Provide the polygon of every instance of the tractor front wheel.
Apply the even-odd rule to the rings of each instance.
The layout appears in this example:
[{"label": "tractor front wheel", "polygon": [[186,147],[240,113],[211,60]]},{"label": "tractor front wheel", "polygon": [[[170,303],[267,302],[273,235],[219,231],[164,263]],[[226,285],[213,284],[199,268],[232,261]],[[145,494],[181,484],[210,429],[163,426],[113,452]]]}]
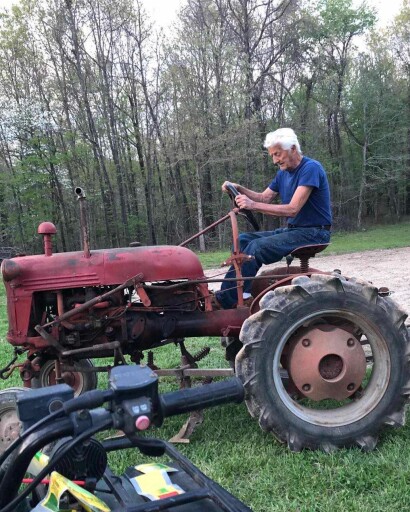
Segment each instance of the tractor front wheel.
[{"label": "tractor front wheel", "polygon": [[[65,371],[62,373],[62,377],[65,383],[71,386],[74,390],[74,396],[78,396],[86,392],[97,388],[97,374],[94,372],[86,371],[94,366],[89,359],[82,359],[74,363],[75,371]],[[55,370],[55,360],[47,360],[41,367],[38,377],[32,377],[32,388],[39,388],[57,384],[56,383]]]},{"label": "tractor front wheel", "polygon": [[402,426],[405,421],[405,406],[410,392],[408,364],[410,357],[410,341],[404,322],[407,316],[390,298],[379,296],[377,288],[368,283],[345,279],[339,276],[314,275],[310,278],[303,276],[293,279],[292,285],[279,288],[263,297],[260,304],[261,310],[247,319],[242,327],[240,338],[244,346],[236,357],[236,372],[243,382],[246,390],[246,404],[251,415],[257,418],[262,429],[271,432],[282,442],[286,442],[291,450],[299,451],[305,448],[332,451],[340,447],[357,445],[366,451],[372,450],[377,442],[377,435],[382,425]]}]

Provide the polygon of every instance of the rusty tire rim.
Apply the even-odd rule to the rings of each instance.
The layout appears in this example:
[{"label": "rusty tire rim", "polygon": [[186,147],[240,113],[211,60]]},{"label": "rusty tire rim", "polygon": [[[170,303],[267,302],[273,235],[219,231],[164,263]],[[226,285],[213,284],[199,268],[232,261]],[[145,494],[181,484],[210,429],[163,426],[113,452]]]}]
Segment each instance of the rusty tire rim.
[{"label": "rusty tire rim", "polygon": [[287,359],[287,367],[293,382],[299,391],[301,395],[314,401],[329,399],[341,401],[353,395],[361,386],[366,374],[366,356],[360,341],[349,332],[342,328],[325,324],[303,329],[295,335],[290,343],[289,352]]},{"label": "rusty tire rim", "polygon": [[[79,396],[82,392],[85,384],[83,375],[80,369],[77,371],[63,371],[61,375],[64,382],[65,383],[74,389],[74,395],[75,397]],[[54,361],[49,361],[51,362],[45,364],[40,371],[40,375],[39,377],[42,387],[50,386],[56,384],[55,370]]]},{"label": "rusty tire rim", "polygon": [[[391,368],[389,349],[385,341],[365,318],[351,311],[335,310],[323,310],[302,318],[284,333],[279,342],[273,360],[273,380],[279,396],[284,405],[299,419],[318,426],[335,427],[348,425],[363,418],[376,408],[383,396],[389,384]],[[327,317],[342,318],[357,327],[365,334],[373,356],[373,363],[369,379],[363,390],[363,381],[366,376],[366,358],[360,341],[347,330],[322,321]],[[314,400],[314,405],[305,405],[295,400],[287,391],[282,381],[281,355],[286,345],[292,354],[289,360],[289,374],[303,396]],[[327,409],[314,406],[327,398],[340,401],[346,399],[350,402]],[[310,367],[301,362],[310,349]],[[326,348],[326,338],[330,339],[330,334],[335,335],[333,341]],[[355,393],[360,390],[360,397],[355,400]]]}]

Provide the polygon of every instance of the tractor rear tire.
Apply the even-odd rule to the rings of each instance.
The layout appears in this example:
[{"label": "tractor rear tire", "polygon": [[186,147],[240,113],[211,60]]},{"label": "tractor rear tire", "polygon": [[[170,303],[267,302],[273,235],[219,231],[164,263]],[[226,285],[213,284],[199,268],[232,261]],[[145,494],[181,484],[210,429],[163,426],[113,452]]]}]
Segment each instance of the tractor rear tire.
[{"label": "tractor rear tire", "polygon": [[[96,389],[98,383],[97,374],[94,372],[82,371],[82,369],[92,368],[93,366],[92,362],[88,359],[82,359],[75,362],[74,366],[77,371],[69,372],[63,372],[63,381],[74,388],[74,396],[78,396],[88,391]],[[55,376],[54,372],[55,362],[54,360],[47,360],[41,367],[38,377],[33,377],[31,383],[33,389],[50,386],[55,384]]]},{"label": "tractor rear tire", "polygon": [[[409,361],[410,357],[410,345],[409,334],[404,323],[407,316],[390,298],[379,296],[377,288],[366,282],[352,279],[348,280],[340,276],[315,274],[310,278],[303,276],[294,278],[291,285],[278,288],[263,297],[260,304],[261,310],[247,319],[242,327],[240,338],[244,346],[236,358],[236,373],[245,385],[247,407],[251,415],[256,418],[264,431],[272,432],[279,441],[286,443],[291,451],[300,451],[305,448],[330,452],[341,447],[358,446],[366,452],[376,447],[378,431],[385,425],[403,426],[405,422],[405,407],[410,391]],[[343,388],[345,395],[342,400],[322,399],[310,400],[305,391],[310,389],[310,384],[300,385],[309,365],[299,357],[305,357],[304,347],[310,345],[309,334],[313,345],[322,336],[325,350],[328,342],[334,347],[327,356],[330,360],[338,358],[338,343],[342,343],[341,352],[347,352],[346,345],[356,345],[357,354],[362,358],[362,372],[354,393],[348,396],[349,385]],[[357,357],[340,359],[340,372],[350,371],[347,366],[355,367]],[[333,375],[324,375],[325,386],[332,390],[339,378],[337,372]],[[289,389],[283,377],[284,371],[288,372],[292,383],[300,381],[298,389]],[[320,387],[323,376],[317,371],[316,383]],[[295,345],[299,359],[289,363],[295,352]],[[318,360],[314,366],[318,369],[322,361]],[[367,345],[367,352],[360,353]]]}]

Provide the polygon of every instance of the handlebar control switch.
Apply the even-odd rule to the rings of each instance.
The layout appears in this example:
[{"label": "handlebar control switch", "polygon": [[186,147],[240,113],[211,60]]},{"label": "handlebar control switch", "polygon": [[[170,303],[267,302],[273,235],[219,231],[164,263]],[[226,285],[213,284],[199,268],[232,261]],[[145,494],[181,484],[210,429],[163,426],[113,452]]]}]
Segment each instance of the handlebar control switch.
[{"label": "handlebar control switch", "polygon": [[139,430],[146,430],[151,424],[153,413],[151,400],[145,397],[132,400],[126,400],[122,402],[122,406],[118,412],[117,410],[116,419],[122,421],[122,430],[127,434],[134,434],[136,428]]},{"label": "handlebar control switch", "polygon": [[133,366],[118,366],[113,368],[110,373],[109,381],[111,390],[115,393],[110,407],[113,412],[114,426],[121,429],[127,434],[134,434],[136,429],[141,430],[148,428],[155,418],[155,414],[159,409],[158,384],[158,377],[148,366],[140,365]]}]

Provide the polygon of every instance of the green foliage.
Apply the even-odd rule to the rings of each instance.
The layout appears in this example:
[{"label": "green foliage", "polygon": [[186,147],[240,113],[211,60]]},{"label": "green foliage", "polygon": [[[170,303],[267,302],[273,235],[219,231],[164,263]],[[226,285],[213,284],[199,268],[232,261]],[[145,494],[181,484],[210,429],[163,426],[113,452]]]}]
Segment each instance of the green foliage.
[{"label": "green foliage", "polygon": [[[171,243],[182,240],[226,212],[226,202],[221,198],[220,185],[227,178],[259,191],[265,188],[276,172],[260,147],[267,131],[282,126],[292,126],[300,136],[304,153],[321,161],[329,173],[335,215],[339,223],[359,227],[367,221],[396,220],[410,213],[407,129],[409,125],[408,78],[409,74],[408,1],[387,33],[375,32],[367,47],[358,52],[354,43],[373,29],[376,15],[366,3],[358,5],[351,0],[317,0],[313,2],[234,2],[210,0],[184,3],[174,29],[156,39],[153,24],[139,3],[122,0],[83,2],[24,0],[0,17],[0,182],[3,186],[0,209],[0,218],[10,244],[34,248],[33,235],[37,221],[48,219],[61,225],[59,245],[71,250],[77,248],[78,211],[73,200],[73,186],[82,185],[88,194],[92,241],[96,247],[128,245],[130,233],[136,232],[143,243]],[[205,239],[209,247],[230,247],[230,230],[220,228]]]},{"label": "green foliage", "polygon": [[376,20],[374,10],[370,9],[364,1],[358,8],[354,8],[352,0],[318,0],[316,8],[319,12],[321,30],[319,33],[319,37],[334,39],[338,40],[342,43],[348,38],[362,33],[373,26]]}]

